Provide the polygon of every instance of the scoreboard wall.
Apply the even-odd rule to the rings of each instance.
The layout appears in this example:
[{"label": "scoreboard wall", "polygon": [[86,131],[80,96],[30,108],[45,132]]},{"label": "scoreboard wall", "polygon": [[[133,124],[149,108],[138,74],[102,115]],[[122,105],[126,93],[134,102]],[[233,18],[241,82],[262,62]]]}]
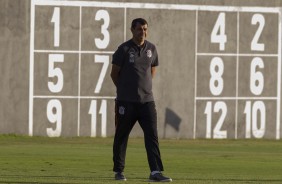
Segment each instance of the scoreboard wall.
[{"label": "scoreboard wall", "polygon": [[[115,89],[109,76],[111,67],[112,54],[121,43],[131,38],[130,25],[132,18],[143,17],[149,21],[149,40],[156,44],[160,57],[160,65],[157,76],[154,80],[154,95],[157,100],[160,132],[164,134],[167,130],[174,137],[227,139],[258,138],[280,139],[281,70],[281,8],[222,6],[213,6],[140,3],[83,1],[39,0],[31,0],[30,66],[29,123],[29,136],[40,135],[52,137],[61,136],[98,136],[105,137],[114,135],[114,109]],[[165,112],[161,110],[168,107],[174,108],[181,120],[180,130],[176,131],[165,126]]]}]

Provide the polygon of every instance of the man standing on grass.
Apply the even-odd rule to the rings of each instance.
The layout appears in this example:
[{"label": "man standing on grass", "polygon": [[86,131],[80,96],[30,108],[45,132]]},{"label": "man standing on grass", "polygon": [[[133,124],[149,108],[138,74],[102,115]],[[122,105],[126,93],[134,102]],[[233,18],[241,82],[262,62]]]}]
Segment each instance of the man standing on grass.
[{"label": "man standing on grass", "polygon": [[150,181],[155,182],[169,182],[173,179],[162,175],[163,167],[159,148],[157,126],[157,114],[152,91],[152,79],[155,74],[156,68],[158,65],[158,56],[156,48],[153,44],[146,40],[148,25],[147,21],[141,18],[133,19],[131,26],[132,38],[119,46],[117,50],[113,55],[111,77],[117,89],[116,107],[115,114],[116,114],[115,123],[116,128],[113,149],[113,155],[115,178],[117,180],[126,180],[126,179],[123,173],[125,165],[126,149],[129,135],[137,120],[138,121],[144,133],[144,137],[147,156],[151,172],[149,178]]}]

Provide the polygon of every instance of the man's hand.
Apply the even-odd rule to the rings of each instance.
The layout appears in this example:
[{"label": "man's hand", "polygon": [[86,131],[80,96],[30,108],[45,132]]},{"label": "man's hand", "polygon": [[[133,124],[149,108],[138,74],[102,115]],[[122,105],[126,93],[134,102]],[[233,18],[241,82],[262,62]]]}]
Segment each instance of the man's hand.
[{"label": "man's hand", "polygon": [[118,80],[119,76],[120,67],[114,64],[112,64],[111,76],[112,80],[116,87],[117,87]]}]

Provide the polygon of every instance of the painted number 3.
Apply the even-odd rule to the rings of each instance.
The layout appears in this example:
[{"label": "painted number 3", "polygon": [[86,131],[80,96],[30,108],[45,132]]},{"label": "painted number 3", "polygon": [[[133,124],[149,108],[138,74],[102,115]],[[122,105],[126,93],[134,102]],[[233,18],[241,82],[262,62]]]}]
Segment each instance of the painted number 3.
[{"label": "painted number 3", "polygon": [[95,20],[98,21],[103,20],[104,22],[104,23],[101,27],[101,33],[102,33],[104,38],[103,39],[97,38],[94,39],[95,43],[96,46],[100,49],[104,49],[109,45],[110,39],[110,35],[108,29],[110,22],[110,18],[109,13],[105,10],[100,10],[96,12]]}]

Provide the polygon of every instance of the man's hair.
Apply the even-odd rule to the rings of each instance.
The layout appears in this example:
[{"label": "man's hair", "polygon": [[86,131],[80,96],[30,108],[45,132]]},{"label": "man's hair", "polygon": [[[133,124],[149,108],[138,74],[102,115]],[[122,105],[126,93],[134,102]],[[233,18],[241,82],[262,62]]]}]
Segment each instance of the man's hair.
[{"label": "man's hair", "polygon": [[145,19],[141,18],[137,18],[133,20],[131,24],[131,28],[133,28],[134,29],[139,22],[141,25],[148,25],[147,21]]}]

